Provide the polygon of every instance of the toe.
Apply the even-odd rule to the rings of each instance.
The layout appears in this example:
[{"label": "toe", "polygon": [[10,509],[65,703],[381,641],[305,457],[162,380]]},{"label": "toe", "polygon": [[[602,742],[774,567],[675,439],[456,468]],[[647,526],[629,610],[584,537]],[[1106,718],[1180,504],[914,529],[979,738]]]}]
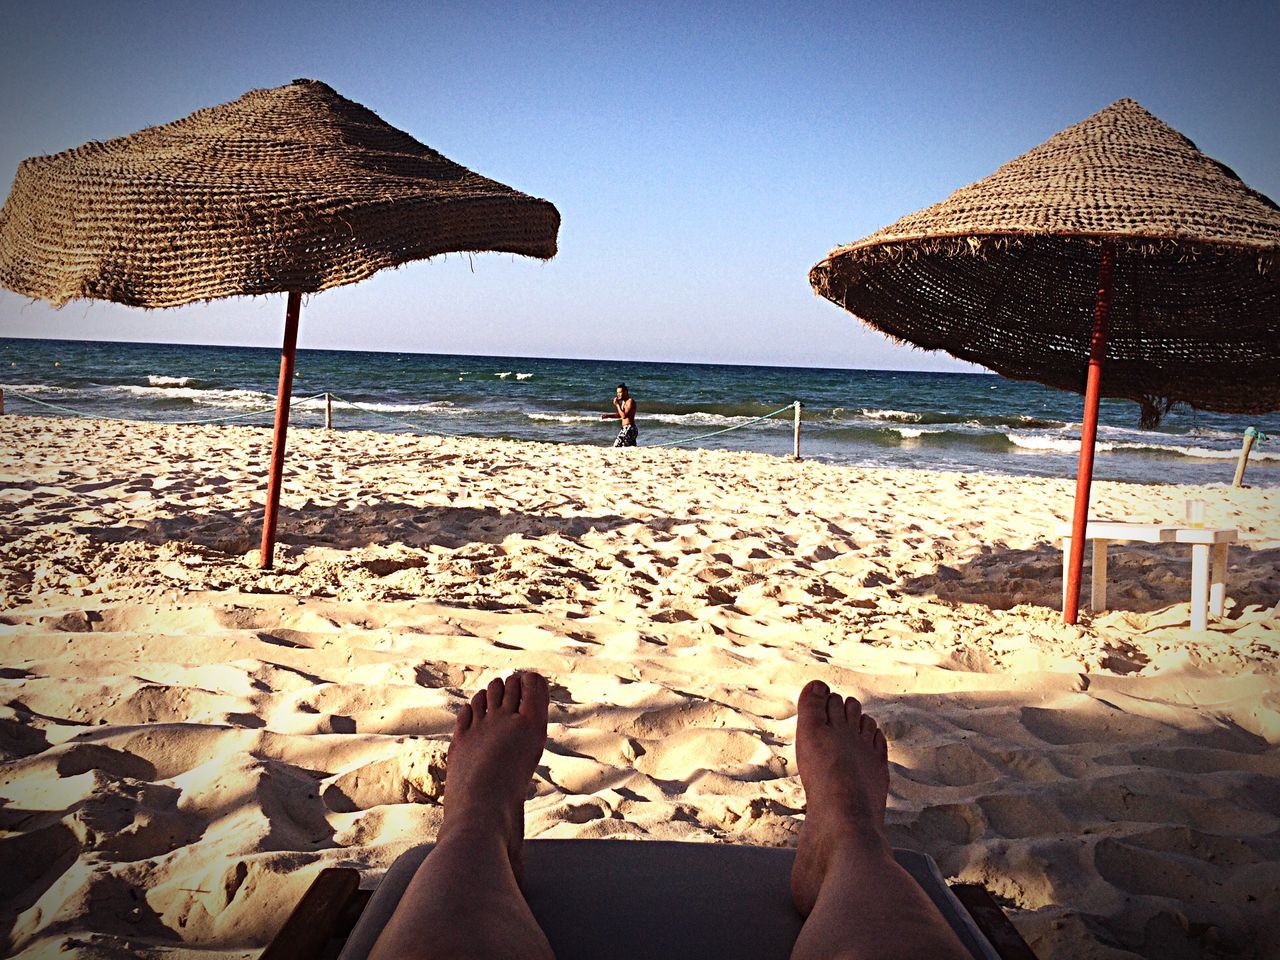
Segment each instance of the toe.
[{"label": "toe", "polygon": [[473,712],[470,703],[464,703],[457,711],[455,720],[454,737],[455,737],[466,731],[471,725]]},{"label": "toe", "polygon": [[878,725],[873,717],[865,713],[861,715],[860,726],[860,730],[863,735],[869,738],[873,738],[878,729]]},{"label": "toe", "polygon": [[503,699],[503,712],[514,713],[518,712],[521,701],[521,682],[519,673],[514,673],[505,679]]},{"label": "toe", "polygon": [[488,700],[486,690],[482,689],[475,694],[470,704],[473,723],[484,718],[487,712],[488,706]]},{"label": "toe", "polygon": [[523,672],[519,675],[521,687],[520,712],[525,715],[542,723],[546,722],[549,704],[549,689],[547,680],[539,674],[531,672]]},{"label": "toe", "polygon": [[797,704],[797,713],[798,723],[810,725],[821,725],[827,723],[826,704],[830,691],[826,684],[817,679],[806,684],[800,693]]},{"label": "toe", "polygon": [[841,697],[837,694],[833,692],[828,695],[826,705],[827,722],[834,725],[839,724],[844,724],[845,720],[844,703]]},{"label": "toe", "polygon": [[874,742],[878,757],[882,760],[887,760],[887,740],[882,730],[877,729],[874,736]]},{"label": "toe", "polygon": [[855,697],[847,697],[844,702],[844,714],[847,722],[856,729],[859,727],[860,720],[863,716],[861,702]]},{"label": "toe", "polygon": [[502,705],[505,687],[504,681],[500,678],[496,678],[488,684],[487,688],[489,709],[496,712]]}]

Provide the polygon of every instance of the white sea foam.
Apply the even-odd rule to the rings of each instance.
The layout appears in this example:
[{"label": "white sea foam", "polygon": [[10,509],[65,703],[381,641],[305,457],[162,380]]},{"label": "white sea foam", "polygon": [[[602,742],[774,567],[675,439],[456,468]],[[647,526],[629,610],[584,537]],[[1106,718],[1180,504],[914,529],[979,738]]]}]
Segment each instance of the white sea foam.
[{"label": "white sea foam", "polygon": [[[1234,449],[1219,449],[1194,446],[1181,446],[1170,444],[1119,444],[1126,449],[1149,449],[1169,452],[1196,459],[1223,460],[1234,460],[1239,456],[1239,451]],[[1280,451],[1256,451],[1251,454],[1251,459],[1262,460],[1280,461]]]},{"label": "white sea foam", "polygon": [[[450,401],[429,401],[413,403],[353,402],[333,400],[334,409],[366,410],[389,413],[436,412],[447,411],[453,414],[472,412],[464,408],[458,408]],[[323,397],[297,404],[299,406],[315,408],[322,407],[324,403]]]},{"label": "white sea foam", "polygon": [[532,373],[516,373],[516,380],[525,380],[533,377],[535,375]]},{"label": "white sea foam", "polygon": [[559,414],[527,413],[526,415],[529,419],[543,421],[549,421],[563,423],[569,423],[595,421],[599,420],[598,416],[567,414]]},{"label": "white sea foam", "polygon": [[[641,414],[641,424],[647,421],[671,424],[721,427],[747,423],[753,419],[748,417],[728,417],[712,413],[695,412],[686,414],[660,413]],[[599,421],[599,415],[526,413],[528,419],[566,423]]]},{"label": "white sea foam", "polygon": [[1243,438],[1243,431],[1239,432],[1233,432],[1214,429],[1210,428],[1194,427],[1189,431],[1187,435],[1199,439],[1211,439],[1231,441],[1239,444]]},{"label": "white sea foam", "polygon": [[174,377],[158,375],[149,375],[148,378],[150,385],[160,387],[185,386],[191,382],[193,378],[187,377]]},{"label": "white sea foam", "polygon": [[275,396],[264,393],[247,390],[203,389],[184,387],[164,387],[124,385],[109,388],[114,391],[126,393],[137,396],[168,400],[179,399],[187,399],[197,404],[235,409],[252,409],[275,406]]},{"label": "white sea foam", "polygon": [[865,417],[878,420],[885,420],[912,423],[919,422],[922,418],[919,413],[888,409],[884,410],[867,408],[862,408],[860,412]]},{"label": "white sea foam", "polygon": [[[1097,434],[1117,437],[1134,437],[1141,438],[1151,435],[1133,426],[1111,425],[1101,423],[1097,425]],[[1078,436],[1081,429],[1081,424],[1073,423],[1066,426]]]},{"label": "white sea foam", "polygon": [[641,414],[641,420],[657,421],[663,423],[721,427],[747,423],[754,418],[741,416],[730,417],[712,413],[698,412],[684,414],[658,413]]},{"label": "white sea foam", "polygon": [[[1080,442],[1078,438],[1061,437],[1008,433],[1006,435],[1011,443],[1018,447],[1023,449],[1072,453],[1079,451]],[[1095,446],[1095,450],[1099,452],[1108,452],[1115,448],[1116,444],[1108,441],[1098,441]]]},{"label": "white sea foam", "polygon": [[[645,421],[656,421],[660,424],[681,424],[699,426],[731,426],[735,424],[746,424],[752,417],[730,417],[722,416],[717,413],[696,413],[641,413],[640,422],[642,427]],[[599,415],[585,415],[585,413],[524,413],[531,420],[547,420],[563,424],[579,424],[600,419]]]},{"label": "white sea foam", "polygon": [[905,439],[914,439],[926,434],[934,434],[946,432],[941,429],[902,427],[895,427],[891,429],[898,433]]},{"label": "white sea foam", "polygon": [[511,371],[496,373],[495,376],[504,379],[512,376],[513,372]]},{"label": "white sea foam", "polygon": [[[1136,451],[1153,451],[1173,454],[1193,459],[1214,460],[1232,460],[1238,456],[1238,450],[1183,445],[1168,443],[1140,442],[1099,441],[1094,448],[1098,452]],[[1015,446],[1025,449],[1053,451],[1074,454],[1078,452],[1080,443],[1078,438],[1055,437],[1009,433],[1008,438]],[[1252,458],[1269,461],[1280,461],[1280,451],[1255,451]]]},{"label": "white sea foam", "polygon": [[1008,415],[995,414],[988,417],[986,422],[977,418],[963,420],[964,425],[981,429],[988,430],[1000,425],[1014,425],[1019,424],[1033,428],[1058,429],[1063,429],[1069,426],[1061,421],[1026,414]]},{"label": "white sea foam", "polygon": [[13,394],[22,393],[32,395],[41,395],[60,394],[68,392],[65,388],[57,386],[44,384],[0,384],[0,389],[8,390]]}]

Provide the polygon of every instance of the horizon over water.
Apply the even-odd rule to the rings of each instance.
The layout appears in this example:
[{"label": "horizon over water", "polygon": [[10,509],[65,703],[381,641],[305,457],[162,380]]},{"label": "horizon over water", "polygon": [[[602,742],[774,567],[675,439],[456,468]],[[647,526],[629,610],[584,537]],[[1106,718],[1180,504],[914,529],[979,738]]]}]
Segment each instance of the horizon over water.
[{"label": "horizon over water", "polygon": [[[291,424],[302,428],[323,425],[323,400],[298,401],[331,392],[335,427],[609,445],[617,428],[598,417],[609,410],[615,384],[625,380],[638,400],[641,447],[739,426],[798,400],[805,404],[800,449],[804,457],[842,464],[1075,477],[1082,396],[986,373],[954,373],[639,361],[467,356],[443,354],[299,349]],[[0,338],[0,387],[4,387],[7,414],[69,416],[17,395],[94,416],[170,422],[236,417],[232,424],[271,426],[281,351],[274,348]],[[1254,426],[1271,437],[1280,436],[1280,415],[1235,416],[1177,408],[1155,432],[1138,430],[1138,406],[1128,401],[1102,401],[1095,478],[1151,483],[1230,483],[1245,427]],[[789,454],[793,443],[790,410],[778,417],[694,442],[688,446]],[[1280,441],[1256,444],[1245,481],[1256,486],[1280,486]]]}]

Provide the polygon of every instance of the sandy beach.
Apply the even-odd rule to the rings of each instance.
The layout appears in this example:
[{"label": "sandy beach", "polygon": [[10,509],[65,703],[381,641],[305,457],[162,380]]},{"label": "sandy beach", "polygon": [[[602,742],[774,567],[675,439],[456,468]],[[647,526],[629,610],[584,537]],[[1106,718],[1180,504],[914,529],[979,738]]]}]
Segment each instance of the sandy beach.
[{"label": "sandy beach", "polygon": [[592,447],[316,430],[291,431],[275,571],[256,568],[269,430],[0,417],[0,627],[6,652],[0,676],[0,902],[9,955],[254,957],[322,866],[356,865],[370,887],[395,856],[439,829],[444,753],[455,707],[487,680],[516,668],[540,670],[552,680],[550,740],[526,812],[526,835],[794,845],[804,809],[793,749],[795,691],[811,676],[865,699],[891,739],[890,833],[895,844],[929,852],[949,878],[987,885],[1041,958],[1275,956],[1280,935],[1280,490],[1095,483],[1092,515],[1133,521],[1181,518],[1186,497],[1205,499],[1209,524],[1239,527],[1243,541],[1231,552],[1227,615],[1202,634],[1189,630],[1189,552],[1146,545],[1113,545],[1109,610],[1070,628],[1059,623],[1061,554],[1051,530],[1070,515],[1073,481],[974,474],[858,469],[744,453]]}]

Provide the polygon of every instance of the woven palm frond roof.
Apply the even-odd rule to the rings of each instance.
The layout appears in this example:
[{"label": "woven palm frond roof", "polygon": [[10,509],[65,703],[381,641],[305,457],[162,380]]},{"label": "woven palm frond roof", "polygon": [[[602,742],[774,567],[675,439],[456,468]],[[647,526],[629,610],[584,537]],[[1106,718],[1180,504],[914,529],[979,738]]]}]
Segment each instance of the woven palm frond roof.
[{"label": "woven palm frond roof", "polygon": [[1115,245],[1116,261],[1104,395],[1138,400],[1149,424],[1174,402],[1228,412],[1260,412],[1280,408],[1280,272],[1273,267],[1280,248],[1280,208],[1132,100],[1121,100],[1005,165],[990,176],[853,244],[836,248],[809,272],[814,289],[877,329],[927,349],[941,349],[1009,376],[1079,391],[1084,385],[1102,241]]},{"label": "woven palm frond roof", "polygon": [[364,279],[380,269],[448,252],[499,251],[547,259],[555,255],[559,218],[556,207],[459,166],[318,81],[299,80],[282,87],[251,91],[238,99],[132,135],[22,162],[0,217],[0,286],[60,305],[73,298],[96,298],[145,307],[164,307],[225,296],[317,291]]},{"label": "woven palm frond roof", "polygon": [[1101,237],[1142,241],[1157,240],[1191,244],[1216,244],[1274,252],[1280,249],[1280,209],[1270,199],[1246,186],[1233,171],[1199,151],[1194,143],[1131,100],[1120,100],[1008,163],[983,180],[955,191],[945,200],[903,218],[857,242],[835,250],[828,256],[877,256],[873,251],[887,244],[942,237],[1038,235]]}]

